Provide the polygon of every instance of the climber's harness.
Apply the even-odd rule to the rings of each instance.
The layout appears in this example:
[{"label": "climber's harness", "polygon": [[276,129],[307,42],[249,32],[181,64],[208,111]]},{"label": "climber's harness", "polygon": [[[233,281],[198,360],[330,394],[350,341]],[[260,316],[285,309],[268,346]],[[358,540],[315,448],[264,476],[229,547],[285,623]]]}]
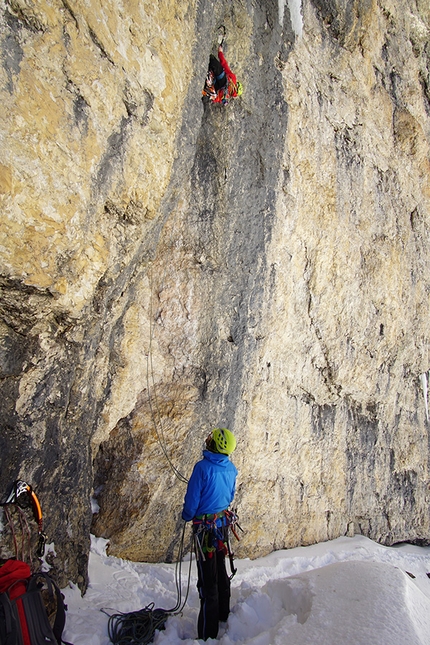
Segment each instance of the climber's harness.
[{"label": "climber's harness", "polygon": [[204,561],[208,558],[212,558],[215,552],[221,552],[229,557],[231,572],[230,578],[231,580],[238,570],[234,567],[234,554],[231,548],[230,535],[230,530],[238,541],[240,539],[236,529],[242,530],[238,522],[238,515],[233,511],[225,510],[215,514],[207,514],[195,517],[192,522],[196,556],[199,560]]}]

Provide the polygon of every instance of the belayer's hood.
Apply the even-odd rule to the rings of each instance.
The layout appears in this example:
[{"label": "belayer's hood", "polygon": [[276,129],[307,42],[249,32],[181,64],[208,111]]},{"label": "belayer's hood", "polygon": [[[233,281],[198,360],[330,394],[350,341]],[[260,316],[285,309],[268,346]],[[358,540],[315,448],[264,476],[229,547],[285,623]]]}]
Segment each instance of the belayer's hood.
[{"label": "belayer's hood", "polygon": [[203,457],[208,460],[221,466],[226,466],[229,461],[229,456],[225,454],[219,453],[215,453],[208,450],[204,450],[203,453]]}]

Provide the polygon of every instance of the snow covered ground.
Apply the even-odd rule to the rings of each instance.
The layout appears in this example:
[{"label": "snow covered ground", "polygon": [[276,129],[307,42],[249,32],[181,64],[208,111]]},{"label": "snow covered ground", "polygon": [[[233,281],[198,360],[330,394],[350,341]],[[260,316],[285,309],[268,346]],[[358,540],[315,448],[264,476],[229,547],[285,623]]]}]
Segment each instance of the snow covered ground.
[{"label": "snow covered ground", "polygon": [[[222,624],[218,637],[219,645],[430,645],[430,572],[430,548],[407,545],[386,548],[360,536],[342,538],[312,546],[280,551],[256,560],[235,560],[238,571],[232,583],[232,610],[227,623]],[[75,645],[108,645],[107,617],[102,608],[110,613],[134,611],[154,602],[156,607],[171,608],[176,605],[175,565],[136,563],[106,556],[106,540],[93,538],[89,569],[90,585],[83,599],[75,586],[64,591],[69,609],[63,638]],[[164,631],[156,632],[154,645],[196,644],[196,627],[199,602],[196,587],[196,569],[193,561],[189,597],[182,615],[169,617]],[[183,563],[182,579],[184,594],[186,589],[189,564]]]}]

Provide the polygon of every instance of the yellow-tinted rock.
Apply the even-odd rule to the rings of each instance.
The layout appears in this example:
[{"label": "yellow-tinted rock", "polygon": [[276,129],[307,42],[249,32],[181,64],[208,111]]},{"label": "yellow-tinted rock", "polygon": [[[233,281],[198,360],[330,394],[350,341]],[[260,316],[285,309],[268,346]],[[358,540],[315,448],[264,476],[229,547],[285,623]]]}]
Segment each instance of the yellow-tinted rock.
[{"label": "yellow-tinted rock", "polygon": [[[430,276],[428,10],[422,1],[405,11],[400,0],[303,3],[303,36],[297,39],[291,24],[280,25],[279,3],[146,1],[114,2],[55,0],[14,0],[4,5],[0,25],[2,40],[2,160],[0,165],[2,322],[0,337],[4,433],[0,435],[1,477],[33,476],[52,515],[47,524],[59,553],[64,581],[85,575],[90,526],[89,500],[94,478],[101,507],[92,529],[110,539],[110,553],[135,559],[171,559],[180,531],[180,514],[185,484],[210,429],[217,424],[232,428],[239,440],[233,460],[240,467],[236,501],[246,533],[236,552],[253,557],[277,548],[305,544],[359,531],[386,543],[406,539],[428,539],[428,430],[420,376],[428,371],[428,300]],[[226,55],[245,88],[243,96],[227,106],[201,106],[201,88],[219,24],[227,26]]]}]

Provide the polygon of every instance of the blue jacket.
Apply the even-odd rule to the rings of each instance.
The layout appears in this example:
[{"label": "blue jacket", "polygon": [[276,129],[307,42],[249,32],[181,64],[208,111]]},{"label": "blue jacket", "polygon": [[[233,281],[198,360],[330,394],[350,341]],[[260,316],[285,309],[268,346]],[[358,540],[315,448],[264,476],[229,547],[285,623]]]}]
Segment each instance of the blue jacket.
[{"label": "blue jacket", "polygon": [[186,522],[197,516],[217,513],[228,508],[234,497],[238,471],[227,455],[203,450],[203,459],[195,464],[192,474],[189,480],[183,506],[182,517]]}]

